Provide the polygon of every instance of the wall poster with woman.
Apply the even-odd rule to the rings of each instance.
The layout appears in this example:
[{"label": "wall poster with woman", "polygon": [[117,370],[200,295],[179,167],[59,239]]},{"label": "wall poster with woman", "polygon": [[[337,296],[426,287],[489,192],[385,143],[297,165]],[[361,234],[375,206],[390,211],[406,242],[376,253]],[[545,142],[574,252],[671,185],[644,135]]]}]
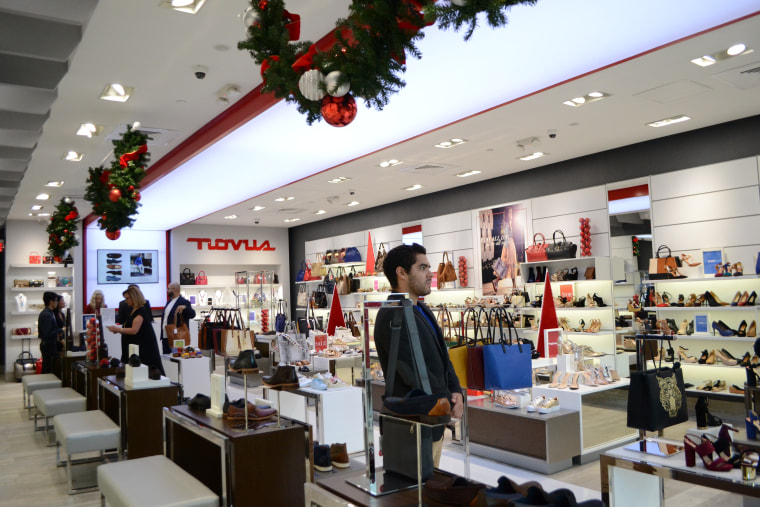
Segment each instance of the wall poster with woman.
[{"label": "wall poster with woman", "polygon": [[525,262],[526,227],[528,216],[528,211],[524,202],[478,211],[478,221],[480,233],[479,245],[480,249],[481,277],[483,295],[489,295],[506,294],[521,283],[520,274],[520,263]]}]

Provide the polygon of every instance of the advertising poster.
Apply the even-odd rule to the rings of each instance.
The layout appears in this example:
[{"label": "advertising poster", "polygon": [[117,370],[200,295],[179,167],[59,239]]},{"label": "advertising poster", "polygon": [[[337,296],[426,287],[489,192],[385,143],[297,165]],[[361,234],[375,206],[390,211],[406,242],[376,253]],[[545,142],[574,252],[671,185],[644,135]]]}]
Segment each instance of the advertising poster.
[{"label": "advertising poster", "polygon": [[158,283],[158,271],[157,266],[158,250],[97,250],[97,272],[98,284],[135,284]]},{"label": "advertising poster", "polygon": [[508,294],[519,285],[518,278],[520,274],[520,264],[525,260],[527,211],[523,202],[479,211],[481,275],[483,296]]}]

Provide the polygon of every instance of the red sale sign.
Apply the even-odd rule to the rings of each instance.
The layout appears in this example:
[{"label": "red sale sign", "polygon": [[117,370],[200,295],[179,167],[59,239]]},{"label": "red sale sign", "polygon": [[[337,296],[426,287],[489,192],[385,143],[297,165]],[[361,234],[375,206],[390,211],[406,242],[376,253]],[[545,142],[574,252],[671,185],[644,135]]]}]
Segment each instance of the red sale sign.
[{"label": "red sale sign", "polygon": [[327,349],[327,335],[325,334],[319,334],[315,335],[315,349],[317,352],[322,351]]}]

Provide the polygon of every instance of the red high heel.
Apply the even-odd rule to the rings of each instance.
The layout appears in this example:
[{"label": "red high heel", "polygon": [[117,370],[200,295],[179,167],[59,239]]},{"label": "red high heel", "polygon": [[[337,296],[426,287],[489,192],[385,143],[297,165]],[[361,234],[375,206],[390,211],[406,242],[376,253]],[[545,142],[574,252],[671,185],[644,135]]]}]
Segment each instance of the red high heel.
[{"label": "red high heel", "polygon": [[695,453],[699,455],[703,462],[705,468],[711,471],[729,471],[733,470],[732,465],[721,458],[713,459],[714,447],[710,440],[704,437],[699,445],[694,442],[687,436],[684,437],[685,459],[685,463],[687,467],[694,467],[696,463],[695,457]]}]

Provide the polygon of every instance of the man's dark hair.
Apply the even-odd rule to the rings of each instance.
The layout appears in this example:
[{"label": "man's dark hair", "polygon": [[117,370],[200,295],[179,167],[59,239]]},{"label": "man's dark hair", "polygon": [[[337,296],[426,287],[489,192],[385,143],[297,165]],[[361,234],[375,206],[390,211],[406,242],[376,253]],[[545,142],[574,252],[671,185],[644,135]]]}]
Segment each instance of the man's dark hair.
[{"label": "man's dark hair", "polygon": [[47,291],[43,293],[43,302],[46,307],[49,306],[50,302],[59,300],[58,299],[58,294],[55,293],[50,291]]},{"label": "man's dark hair", "polygon": [[396,272],[396,267],[401,266],[407,274],[411,269],[412,265],[416,262],[418,254],[426,255],[426,249],[420,244],[414,243],[411,245],[401,245],[394,248],[389,251],[386,256],[383,263],[383,272],[394,290],[397,288],[398,278]]}]

